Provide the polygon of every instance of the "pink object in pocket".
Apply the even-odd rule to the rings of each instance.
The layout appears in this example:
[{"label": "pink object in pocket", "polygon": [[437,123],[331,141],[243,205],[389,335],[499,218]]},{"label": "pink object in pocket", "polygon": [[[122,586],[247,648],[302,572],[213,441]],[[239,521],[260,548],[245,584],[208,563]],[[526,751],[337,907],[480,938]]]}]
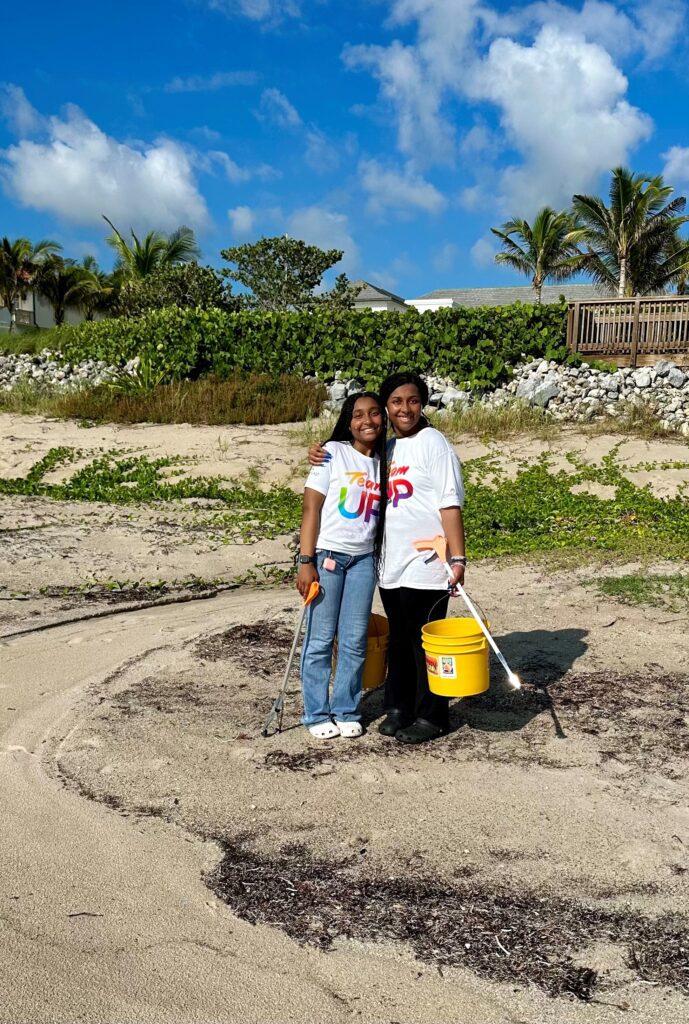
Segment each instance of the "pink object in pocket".
[{"label": "pink object in pocket", "polygon": [[328,557],[323,560],[323,568],[326,570],[331,572],[336,570],[337,565],[336,561],[332,558]]}]

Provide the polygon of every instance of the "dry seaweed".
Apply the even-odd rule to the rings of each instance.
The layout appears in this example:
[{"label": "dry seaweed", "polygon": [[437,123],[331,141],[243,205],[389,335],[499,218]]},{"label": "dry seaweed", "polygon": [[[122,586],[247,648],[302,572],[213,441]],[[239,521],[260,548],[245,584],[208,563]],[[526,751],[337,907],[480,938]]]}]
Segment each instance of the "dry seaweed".
[{"label": "dry seaweed", "polygon": [[295,940],[327,951],[337,939],[353,939],[369,942],[399,942],[409,945],[418,959],[439,967],[464,967],[493,981],[537,985],[552,996],[573,995],[586,1002],[592,998],[599,980],[596,970],[582,962],[594,942],[624,944],[630,968],[642,979],[678,989],[689,996],[689,922],[675,915],[652,920],[634,913],[608,911],[531,892],[517,892],[464,878],[449,884],[421,876],[373,876],[365,874],[355,857],[338,861],[313,858],[303,846],[286,847],[276,856],[258,855],[245,846],[225,843],[225,857],[207,883],[241,919],[277,926]]},{"label": "dry seaweed", "polygon": [[211,662],[232,659],[245,668],[249,666],[251,675],[259,672],[264,675],[270,675],[283,670],[293,639],[293,632],[283,625],[269,620],[263,620],[250,624],[240,624],[197,641],[194,646],[194,654],[200,659]]}]

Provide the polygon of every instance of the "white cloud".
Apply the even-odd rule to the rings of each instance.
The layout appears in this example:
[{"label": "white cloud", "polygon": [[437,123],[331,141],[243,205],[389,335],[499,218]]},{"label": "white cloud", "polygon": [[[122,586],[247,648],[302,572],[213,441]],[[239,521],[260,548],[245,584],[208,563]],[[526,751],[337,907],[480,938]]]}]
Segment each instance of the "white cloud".
[{"label": "white cloud", "polygon": [[686,16],[685,4],[680,0],[667,0],[661,5],[654,0],[626,5],[626,10],[604,0],[586,0],[579,9],[555,0],[538,0],[521,8],[514,8],[503,15],[497,14],[491,21],[492,30],[499,35],[513,34],[546,26],[554,27],[563,32],[603,46],[610,54],[621,57],[640,52],[648,60],[654,60],[664,55],[674,44],[682,29]]},{"label": "white cloud", "polygon": [[301,125],[301,118],[297,110],[284,95],[276,88],[268,88],[262,92],[258,114],[259,118],[275,124],[284,128],[293,128]]},{"label": "white cloud", "polygon": [[251,172],[247,169],[239,166],[227,153],[220,151],[212,151],[206,154],[210,161],[215,161],[221,166],[227,178],[231,183],[236,184],[242,183],[248,181],[252,176]]},{"label": "white cloud", "polygon": [[[397,134],[397,147],[414,170],[442,163],[454,163],[459,155],[473,163],[482,149],[483,173],[495,179],[495,168],[485,164],[512,150],[521,158],[501,178],[503,206],[520,201],[532,209],[535,203],[567,201],[573,192],[593,185],[601,172],[618,163],[627,162],[634,147],[651,134],[651,119],[627,101],[627,80],[611,55],[636,52],[650,59],[664,52],[677,37],[684,18],[684,0],[668,0],[666,25],[661,7],[655,0],[643,0],[620,7],[603,0],[585,0],[579,8],[554,0],[544,0],[504,11],[479,0],[387,0],[390,25],[417,26],[412,43],[395,39],[387,46],[348,46],[341,55],[348,68],[368,70],[379,82],[378,111],[392,118]],[[480,105],[489,102],[498,110],[503,135],[472,129],[457,147],[454,128],[457,103]]]},{"label": "white cloud", "polygon": [[254,230],[255,222],[255,216],[252,210],[247,206],[239,206],[232,209],[228,210],[228,217],[230,221],[233,233],[236,237],[245,238],[251,236]]},{"label": "white cloud", "polygon": [[231,16],[240,15],[255,21],[277,23],[286,18],[298,18],[301,13],[300,4],[294,0],[207,0],[208,5],[211,10],[216,10]]},{"label": "white cloud", "polygon": [[470,255],[474,264],[482,268],[493,266],[496,251],[494,235],[480,237],[470,249]]},{"label": "white cloud", "polygon": [[185,77],[175,77],[163,87],[167,93],[189,93],[215,91],[234,86],[248,86],[256,84],[258,77],[255,71],[230,71],[228,72],[218,72],[208,76],[196,75]]},{"label": "white cloud", "polygon": [[224,151],[216,150],[210,150],[204,153],[197,152],[193,154],[194,165],[201,170],[213,174],[215,164],[221,167],[228,180],[233,184],[241,184],[254,179],[265,180],[279,178],[281,174],[268,164],[261,164],[251,167],[244,167],[240,165]]},{"label": "white cloud", "polygon": [[689,182],[689,147],[673,146],[661,156],[665,163],[662,173],[666,184],[674,186],[676,182],[685,183]]},{"label": "white cloud", "polygon": [[183,223],[200,230],[208,221],[208,211],[194,179],[193,156],[177,142],[162,138],[146,144],[136,145],[123,143],[107,135],[76,106],[68,106],[63,117],[51,117],[45,121],[47,140],[39,142],[23,139],[0,153],[0,173],[6,191],[23,206],[50,212],[72,223],[102,225],[101,215],[105,214],[119,226],[170,230]]},{"label": "white cloud", "polygon": [[316,205],[312,205],[295,210],[287,219],[286,226],[287,232],[291,237],[301,239],[308,243],[326,249],[334,248],[344,250],[343,260],[334,267],[335,274],[343,272],[350,274],[359,265],[359,253],[358,248],[351,234],[346,215]]},{"label": "white cloud", "polygon": [[319,129],[311,128],[306,131],[306,148],[304,156],[305,161],[311,168],[319,173],[332,173],[339,167],[340,159],[337,147]]},{"label": "white cloud", "polygon": [[205,142],[212,143],[219,142],[223,134],[205,125],[194,127],[191,131],[192,134]]},{"label": "white cloud", "polygon": [[460,250],[456,244],[449,242],[444,244],[433,254],[432,261],[433,268],[440,273],[446,273],[453,270]]},{"label": "white cloud", "polygon": [[527,216],[546,203],[559,204],[569,200],[573,192],[584,190],[596,182],[599,175],[611,167],[626,163],[632,149],[651,134],[651,119],[624,99],[628,82],[604,48],[548,26],[541,30],[531,46],[524,46],[508,38],[493,41],[487,56],[476,69],[469,86],[475,99],[492,101],[499,108],[502,126],[510,143],[523,155],[522,163],[507,168],[501,175],[504,202]]},{"label": "white cloud", "polygon": [[686,4],[680,0],[664,0],[663,4],[655,0],[649,0],[637,4],[635,13],[639,28],[641,45],[647,58],[654,61],[666,53],[686,34],[687,10]]},{"label": "white cloud", "polygon": [[388,47],[374,46],[358,46],[346,48],[343,55],[346,64],[353,69],[370,70],[380,82],[383,102],[392,109],[397,121],[397,144],[401,152],[421,165],[436,162],[450,162],[454,149],[454,130],[450,122],[441,115],[442,89],[430,79],[430,73],[421,56],[414,48],[395,41]]},{"label": "white cloud", "polygon": [[478,184],[463,188],[459,195],[459,203],[461,207],[468,211],[475,211],[481,208],[487,202],[494,201],[496,195],[485,190],[482,184]]},{"label": "white cloud", "polygon": [[358,167],[362,185],[368,196],[368,207],[371,212],[379,213],[388,208],[395,209],[408,213],[415,210],[420,210],[430,213],[437,213],[445,206],[446,200],[436,187],[415,173],[407,166],[402,173],[385,167],[375,160],[361,160]]},{"label": "white cloud", "polygon": [[44,120],[40,114],[30,103],[21,87],[9,83],[0,85],[0,117],[7,122],[13,132],[20,137],[32,136],[43,128]]}]

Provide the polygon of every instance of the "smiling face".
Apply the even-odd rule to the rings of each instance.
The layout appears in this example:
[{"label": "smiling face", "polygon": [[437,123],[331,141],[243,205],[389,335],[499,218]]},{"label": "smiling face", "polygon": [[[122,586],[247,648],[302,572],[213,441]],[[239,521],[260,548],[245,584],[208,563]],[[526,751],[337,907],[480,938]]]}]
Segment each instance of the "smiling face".
[{"label": "smiling face", "polygon": [[422,413],[422,401],[418,388],[413,384],[407,384],[401,386],[392,392],[387,402],[387,410],[391,425],[397,437],[411,436],[418,431]]},{"label": "smiling face", "polygon": [[378,402],[368,396],[356,400],[353,410],[350,423],[350,429],[355,447],[359,449],[373,449],[383,429],[383,412]]}]

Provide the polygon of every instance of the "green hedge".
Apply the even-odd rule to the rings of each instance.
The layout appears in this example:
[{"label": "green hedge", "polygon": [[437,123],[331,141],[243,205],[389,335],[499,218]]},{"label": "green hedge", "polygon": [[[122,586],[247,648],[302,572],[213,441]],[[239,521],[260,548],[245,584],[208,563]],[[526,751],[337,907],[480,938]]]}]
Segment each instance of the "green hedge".
[{"label": "green hedge", "polygon": [[535,305],[517,304],[510,306],[448,309],[420,314],[413,310],[403,313],[318,310],[312,313],[265,313],[169,308],[153,311],[138,319],[114,319],[63,327],[52,333],[51,344],[72,360],[94,357],[117,365],[145,352],[156,365],[171,366],[171,375],[196,376],[209,371],[224,377],[238,370],[268,373],[312,373],[331,378],[337,370],[368,385],[378,384],[386,374],[404,369],[441,375],[476,388],[491,386],[502,380],[524,352],[528,356],[561,359],[565,358],[566,305]]}]

